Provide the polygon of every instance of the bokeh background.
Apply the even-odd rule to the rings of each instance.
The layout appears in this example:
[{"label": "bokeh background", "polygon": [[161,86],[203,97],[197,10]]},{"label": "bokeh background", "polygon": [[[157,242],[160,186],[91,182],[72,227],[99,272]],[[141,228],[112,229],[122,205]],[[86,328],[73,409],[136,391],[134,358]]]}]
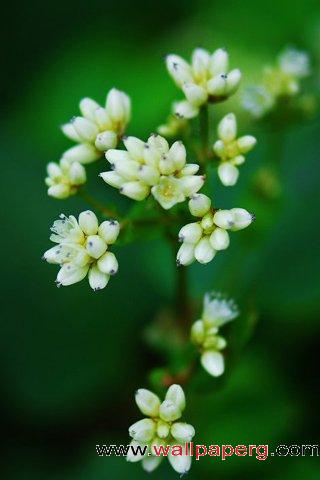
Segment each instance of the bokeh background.
[{"label": "bokeh background", "polygon": [[[156,238],[117,249],[121,270],[105,291],[93,295],[85,281],[72,287],[57,289],[54,284],[56,268],[41,261],[42,252],[49,247],[49,227],[60,212],[78,214],[86,205],[79,197],[59,202],[47,197],[43,181],[46,162],[55,161],[71,143],[60,134],[58,126],[76,113],[80,97],[91,96],[102,102],[107,91],[115,85],[132,96],[133,118],[128,132],[144,138],[165,119],[172,101],[180,96],[166,72],[162,56],[170,51],[186,55],[199,44],[211,50],[224,45],[230,52],[232,65],[244,71],[244,84],[258,79],[263,65],[272,61],[284,45],[293,44],[310,52],[313,66],[313,88],[319,89],[320,33],[319,1],[294,2],[287,0],[274,2],[215,0],[145,2],[141,1],[60,0],[45,2],[20,0],[3,6],[0,44],[6,61],[1,76],[2,124],[1,128],[2,254],[2,291],[0,348],[2,393],[0,399],[5,430],[2,434],[3,478],[15,480],[97,480],[109,478],[147,478],[139,464],[128,464],[124,459],[96,457],[96,443],[127,443],[127,427],[140,417],[132,397],[137,387],[148,386],[147,375],[151,368],[162,365],[163,359],[145,343],[143,331],[159,310],[172,302],[174,274],[171,253],[166,244]],[[234,234],[230,249],[206,267],[192,266],[189,271],[190,291],[196,302],[206,289],[221,289],[235,296],[245,313],[249,303],[254,304],[255,322],[242,317],[227,333],[237,352],[225,378],[221,383],[210,379],[204,388],[188,392],[187,419],[196,426],[198,443],[255,444],[303,444],[318,443],[318,388],[319,306],[320,228],[319,223],[320,139],[319,114],[309,121],[300,121],[281,132],[281,154],[272,144],[273,133],[251,124],[250,130],[259,137],[259,144],[242,169],[239,184],[235,189],[222,189],[215,180],[212,186],[220,204],[255,209],[258,217],[251,231]],[[318,478],[316,457],[282,457],[260,462],[251,457],[222,461],[210,457],[194,463],[189,478],[312,480]],[[255,196],[251,178],[271,159],[276,166],[283,192],[279,201]],[[103,160],[89,168],[89,187],[103,202],[119,198],[95,176],[105,167]],[[178,477],[165,462],[152,474],[154,479]],[[217,115],[233,107],[220,106]],[[131,203],[121,200],[124,209]]]}]

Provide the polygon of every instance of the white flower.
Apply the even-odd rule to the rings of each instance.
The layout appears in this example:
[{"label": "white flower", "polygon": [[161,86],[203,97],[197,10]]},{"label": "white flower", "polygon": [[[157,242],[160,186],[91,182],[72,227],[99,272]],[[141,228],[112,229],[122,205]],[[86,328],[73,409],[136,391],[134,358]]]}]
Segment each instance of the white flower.
[{"label": "white flower", "polygon": [[255,217],[246,210],[241,208],[236,208],[229,210],[220,210],[214,211],[211,207],[211,200],[205,194],[197,194],[192,197],[189,202],[189,208],[192,215],[197,216],[199,221],[187,224],[180,229],[179,234],[179,241],[183,243],[178,250],[176,260],[178,266],[182,265],[186,266],[191,264],[195,260],[203,264],[209,263],[215,256],[218,251],[228,248],[230,240],[227,230],[235,231],[243,229],[250,225]]},{"label": "white flower", "polygon": [[236,69],[229,72],[229,60],[227,52],[221,48],[210,54],[207,50],[200,48],[193,50],[191,64],[188,63],[178,55],[171,54],[166,57],[166,65],[169,73],[177,85],[185,94],[186,100],[178,103],[174,107],[174,111],[177,116],[181,118],[194,118],[199,112],[199,108],[207,102],[216,102],[224,100],[234,93],[240,84],[241,76],[240,70]]},{"label": "white flower", "polygon": [[[136,422],[129,427],[129,434],[133,439],[130,444],[134,447],[140,446],[142,447],[147,446],[146,454],[134,456],[130,449],[127,456],[127,461],[136,462],[141,460],[143,469],[149,472],[153,471],[160,463],[165,458],[161,455],[157,456],[155,447],[178,445],[191,441],[195,434],[195,430],[193,426],[184,422],[178,421],[181,417],[186,405],[186,400],[183,390],[180,385],[174,384],[168,388],[165,398],[162,402],[157,395],[146,389],[140,389],[136,392],[135,399],[138,406],[143,415],[150,418],[144,418]],[[169,462],[175,471],[181,474],[185,473],[191,468],[191,457],[183,452],[183,455],[176,456],[170,453],[168,457]]]},{"label": "white flower", "polygon": [[212,292],[205,294],[204,305],[201,318],[194,323],[191,328],[191,339],[199,348],[201,356],[201,363],[204,369],[212,376],[217,377],[223,374],[224,370],[224,358],[221,352],[226,346],[226,342],[224,338],[218,334],[221,326],[230,321],[236,318],[239,314],[238,308],[233,300],[226,298],[219,293]]},{"label": "white flower", "polygon": [[257,119],[261,118],[270,111],[273,107],[275,103],[275,99],[271,92],[268,91],[267,88],[261,85],[256,86],[250,86],[246,88],[242,96],[241,101],[242,107],[251,114],[255,118]]},{"label": "white flower", "polygon": [[74,147],[68,150],[63,156],[64,159],[71,161],[75,160],[81,163],[90,163],[100,157],[102,152],[116,147],[118,140],[122,135],[130,119],[131,109],[131,105],[130,98],[124,93],[114,88],[109,91],[106,100],[105,107],[101,107],[98,103],[88,97],[81,100],[79,105],[82,116],[78,116],[74,118],[68,123],[61,127],[64,134],[72,140],[80,144],[78,147]]},{"label": "white flower", "polygon": [[248,134],[237,139],[237,123],[235,115],[233,113],[229,113],[221,120],[218,126],[218,139],[213,146],[214,153],[220,158],[220,163],[218,167],[218,175],[224,186],[232,186],[236,184],[239,174],[238,166],[244,163],[245,159],[244,154],[245,154],[252,150],[256,143],[256,138]]},{"label": "white flower", "polygon": [[55,221],[51,229],[52,233],[49,239],[58,245],[46,251],[43,258],[49,262],[60,265],[60,270],[57,276],[57,284],[65,286],[79,282],[88,274],[89,284],[93,290],[102,290],[107,284],[111,276],[118,272],[118,263],[115,255],[111,252],[107,251],[108,247],[115,242],[120,230],[119,222],[113,221],[104,221],[99,225],[97,217],[93,212],[88,210],[80,213],[78,220],[73,216],[67,217],[61,213],[60,219]]},{"label": "white flower", "polygon": [[124,138],[125,150],[110,149],[106,154],[106,158],[113,168],[113,172],[102,172],[100,175],[107,184],[119,189],[120,193],[134,200],[140,201],[145,199],[151,194],[164,209],[169,209],[178,203],[185,201],[187,197],[194,195],[203,185],[204,177],[196,174],[199,168],[198,164],[186,164],[186,150],[182,142],[176,141],[170,146],[164,137],[153,133],[146,142],[132,136]]},{"label": "white flower", "polygon": [[279,56],[278,60],[280,68],[283,72],[298,78],[302,78],[308,76],[310,73],[310,60],[309,55],[305,52],[297,50],[293,48],[286,48]]},{"label": "white flower", "polygon": [[59,164],[52,162],[47,165],[47,175],[45,182],[48,187],[48,195],[60,199],[64,199],[75,194],[80,186],[86,182],[86,175],[85,168],[78,162],[69,163],[68,161],[61,159]]}]

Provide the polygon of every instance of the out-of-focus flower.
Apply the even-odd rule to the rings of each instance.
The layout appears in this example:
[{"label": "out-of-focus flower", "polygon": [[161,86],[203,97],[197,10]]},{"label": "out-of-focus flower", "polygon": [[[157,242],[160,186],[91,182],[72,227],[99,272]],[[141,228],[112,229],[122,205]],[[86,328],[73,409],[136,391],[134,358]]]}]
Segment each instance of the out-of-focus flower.
[{"label": "out-of-focus flower", "polygon": [[202,317],[193,324],[191,330],[191,339],[199,348],[201,355],[201,363],[204,369],[212,376],[217,377],[223,374],[224,370],[224,358],[221,352],[226,346],[226,341],[223,337],[219,335],[219,328],[228,322],[236,318],[239,314],[238,308],[233,300],[227,299],[219,293],[212,292],[206,294],[204,298],[204,304]]},{"label": "out-of-focus flower", "polygon": [[129,429],[129,434],[133,439],[130,445],[134,447],[140,446],[142,447],[147,446],[145,454],[140,456],[134,455],[130,449],[126,459],[131,462],[142,461],[143,469],[149,472],[153,471],[160,463],[164,457],[163,455],[157,455],[157,449],[168,446],[177,445],[181,445],[181,448],[182,455],[173,455],[170,448],[168,459],[174,470],[182,475],[188,472],[191,466],[191,456],[184,453],[185,449],[183,447],[186,442],[190,442],[195,434],[194,428],[192,425],[179,421],[186,404],[184,392],[180,385],[173,384],[168,389],[163,403],[156,394],[146,389],[139,389],[136,393],[135,399],[138,406],[143,415],[147,417],[134,423]]},{"label": "out-of-focus flower", "polygon": [[80,186],[86,182],[86,175],[85,168],[78,162],[71,163],[62,159],[59,163],[51,162],[47,165],[47,177],[45,178],[45,182],[48,187],[48,195],[58,199],[64,199],[75,194]]},{"label": "out-of-focus flower", "polygon": [[234,231],[240,230],[245,228],[251,224],[254,218],[247,210],[240,208],[234,208],[230,210],[219,210],[215,211],[211,209],[211,201],[205,194],[196,194],[189,200],[189,209],[191,214],[201,218],[196,222],[190,223],[182,227],[179,233],[179,239],[182,244],[177,254],[177,265],[189,265],[196,260],[200,263],[205,264],[210,262],[215,256],[217,251],[227,249],[230,242],[229,235],[227,230]]},{"label": "out-of-focus flower", "polygon": [[88,278],[90,286],[93,290],[100,290],[106,287],[111,276],[117,273],[118,269],[118,263],[114,254],[107,249],[115,242],[119,234],[120,226],[117,221],[104,221],[99,225],[96,215],[91,211],[87,210],[79,214],[78,220],[72,215],[68,217],[63,214],[60,215],[60,219],[56,220],[51,228],[52,233],[49,240],[58,244],[45,252],[43,257],[47,262],[60,265],[60,269],[58,273],[56,281],[58,286],[62,285],[67,286],[79,282],[88,274]]},{"label": "out-of-focus flower", "polygon": [[120,137],[122,136],[129,121],[131,113],[131,102],[129,96],[123,92],[113,88],[108,93],[104,107],[100,106],[96,101],[89,98],[85,98],[81,100],[79,105],[82,116],[74,117],[69,123],[65,124],[61,127],[63,132],[66,136],[80,145],[71,148],[64,153],[63,158],[69,161],[77,161],[81,163],[90,163],[101,157],[101,153],[111,148],[115,148]]},{"label": "out-of-focus flower", "polygon": [[161,135],[167,138],[169,138],[178,137],[187,127],[187,123],[186,119],[177,117],[176,115],[172,114],[170,114],[167,120],[167,122],[161,125],[157,128],[157,132]]},{"label": "out-of-focus flower", "polygon": [[127,137],[123,140],[127,151],[111,149],[106,153],[106,157],[114,170],[107,172],[102,172],[100,175],[107,184],[119,189],[120,193],[132,199],[139,201],[143,200],[151,194],[164,209],[169,209],[174,205],[183,201],[194,194],[203,186],[204,176],[196,175],[199,169],[198,164],[187,164],[185,147],[181,141],[174,142],[170,148],[165,138],[157,134],[152,134],[146,142],[134,137]]},{"label": "out-of-focus flower", "polygon": [[186,100],[179,102],[175,105],[175,112],[178,117],[183,118],[194,118],[199,112],[199,108],[207,102],[217,102],[225,100],[236,91],[240,83],[241,77],[241,73],[239,69],[234,69],[229,72],[229,60],[228,53],[223,49],[219,49],[210,54],[206,49],[198,48],[193,51],[190,64],[178,55],[171,54],[166,57],[166,65],[169,73],[177,85],[185,93]]},{"label": "out-of-focus flower", "polygon": [[244,163],[245,159],[244,155],[253,149],[256,143],[256,138],[248,134],[237,139],[237,123],[235,115],[233,113],[229,113],[221,120],[218,126],[218,139],[213,146],[214,153],[221,159],[218,169],[218,174],[221,181],[225,186],[232,186],[236,184],[239,174],[238,166]]},{"label": "out-of-focus flower", "polygon": [[309,55],[305,52],[289,47],[281,52],[278,56],[277,61],[275,66],[264,66],[262,84],[255,86],[251,86],[246,89],[241,100],[243,108],[251,113],[254,118],[260,118],[271,111],[276,105],[279,99],[290,98],[297,95],[300,91],[300,86],[301,80],[310,74],[310,60]]}]

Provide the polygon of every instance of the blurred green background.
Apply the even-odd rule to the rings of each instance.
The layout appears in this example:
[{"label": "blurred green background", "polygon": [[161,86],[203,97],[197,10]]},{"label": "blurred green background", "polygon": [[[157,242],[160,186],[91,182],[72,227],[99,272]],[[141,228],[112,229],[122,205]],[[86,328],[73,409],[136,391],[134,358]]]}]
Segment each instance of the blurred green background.
[{"label": "blurred green background", "polygon": [[[49,227],[60,212],[77,214],[87,206],[77,197],[61,202],[48,197],[43,181],[46,162],[55,161],[70,144],[58,130],[59,125],[77,113],[79,98],[89,95],[102,103],[108,90],[115,85],[132,96],[133,118],[127,133],[145,137],[164,120],[174,99],[182,97],[165,71],[163,55],[172,51],[187,56],[199,44],[211,50],[223,46],[230,52],[232,65],[244,71],[244,85],[258,79],[264,63],[272,62],[277,52],[290,43],[311,53],[313,65],[313,88],[319,89],[320,33],[320,2],[279,0],[275,2],[215,0],[145,2],[60,0],[54,2],[20,1],[3,6],[1,49],[7,61],[2,73],[1,180],[3,215],[1,361],[1,408],[5,429],[2,448],[3,478],[30,480],[130,478],[147,478],[139,464],[129,464],[119,457],[101,458],[95,454],[95,443],[128,443],[127,427],[140,417],[133,398],[136,387],[147,387],[147,372],[164,361],[145,344],[142,332],[160,308],[172,302],[174,273],[170,249],[160,239],[117,248],[121,271],[104,291],[94,295],[86,281],[72,287],[57,289],[54,284],[57,269],[41,261],[42,254],[49,246]],[[242,133],[256,133],[259,143],[241,171],[240,181],[234,189],[221,188],[215,180],[213,186],[219,204],[256,210],[257,219],[251,231],[234,234],[230,248],[207,266],[194,265],[189,269],[190,291],[197,302],[208,289],[222,289],[235,297],[243,310],[246,302],[253,302],[259,317],[257,327],[221,382],[209,380],[204,391],[189,391],[186,419],[195,425],[197,443],[256,444],[303,444],[318,443],[319,431],[316,422],[319,410],[318,383],[319,314],[319,180],[320,131],[318,114],[313,120],[297,123],[282,134],[282,153],[271,151],[271,135],[260,127]],[[194,462],[189,478],[309,480],[319,478],[315,457],[270,458],[263,463],[248,457],[224,461],[209,458]],[[250,189],[252,178],[262,165],[276,155],[283,192],[281,201],[257,200]],[[103,201],[119,200],[117,194],[96,177],[105,165],[103,159],[89,168],[89,188]],[[230,331],[231,342],[246,336],[247,321],[240,318]],[[154,479],[178,478],[166,461],[152,475]],[[238,93],[233,103],[218,108],[219,116],[238,101]]]}]

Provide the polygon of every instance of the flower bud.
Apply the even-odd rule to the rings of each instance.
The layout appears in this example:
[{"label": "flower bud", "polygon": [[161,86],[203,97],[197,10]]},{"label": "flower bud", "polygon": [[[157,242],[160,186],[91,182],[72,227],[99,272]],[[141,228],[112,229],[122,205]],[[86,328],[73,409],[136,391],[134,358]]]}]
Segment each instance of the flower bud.
[{"label": "flower bud", "polygon": [[152,417],[157,417],[159,412],[160,402],[159,398],[152,392],[146,389],[138,389],[135,395],[135,400],[140,410],[144,415]]},{"label": "flower bud", "polygon": [[214,350],[206,350],[201,356],[201,363],[204,369],[211,375],[215,377],[217,377],[223,374],[224,370],[224,359],[222,354],[221,353]]},{"label": "flower bud", "polygon": [[196,244],[200,239],[202,235],[202,229],[199,223],[195,222],[196,223],[190,223],[182,227],[179,232],[179,240],[182,242],[190,243],[192,244]]},{"label": "flower bud", "polygon": [[240,230],[245,228],[251,224],[254,218],[248,211],[242,208],[234,208],[230,210],[233,215],[234,219],[234,225],[232,226],[232,230],[235,231]]},{"label": "flower bud", "polygon": [[99,132],[99,131],[96,125],[91,121],[85,118],[81,117],[76,117],[73,122],[74,127],[80,138],[85,142],[91,142],[95,141],[96,137]]},{"label": "flower bud", "polygon": [[109,275],[113,275],[117,273],[118,269],[118,262],[115,256],[112,252],[106,252],[98,259],[97,264],[98,267],[100,271],[104,273]]},{"label": "flower bud", "polygon": [[60,269],[58,273],[56,281],[58,285],[67,286],[71,285],[80,281],[85,277],[88,271],[88,266],[81,267],[73,265],[70,263],[65,263]]},{"label": "flower bud", "polygon": [[188,175],[190,176],[183,177],[179,179],[179,182],[184,195],[187,197],[193,195],[201,189],[203,185],[205,180],[205,176],[195,175]]},{"label": "flower bud", "polygon": [[112,130],[113,125],[112,121],[105,108],[100,107],[94,111],[94,120],[95,122],[98,126],[101,131]]},{"label": "flower bud", "polygon": [[210,64],[210,71],[212,75],[222,74],[227,72],[228,71],[229,63],[228,53],[222,48],[215,50],[215,52],[211,55]]},{"label": "flower bud", "polygon": [[163,155],[160,160],[159,163],[159,168],[161,175],[170,175],[174,173],[176,168],[174,163],[172,159],[167,155]]},{"label": "flower bud", "polygon": [[185,474],[190,470],[192,457],[190,455],[186,455],[183,451],[183,455],[173,455],[171,450],[168,456],[168,460],[174,470],[181,475],[181,476]]},{"label": "flower bud", "polygon": [[146,143],[144,147],[144,153],[143,153],[146,164],[154,167],[157,168],[161,157],[161,153],[153,146],[152,145],[151,147],[149,143]]},{"label": "flower bud", "polygon": [[52,180],[59,180],[61,177],[62,176],[62,172],[60,167],[58,164],[54,162],[51,162],[47,164],[47,173]]},{"label": "flower bud", "polygon": [[192,72],[190,67],[188,63],[178,55],[171,54],[166,57],[166,63],[167,69],[169,73],[177,85],[177,86],[182,87],[183,83],[188,82],[193,82]]},{"label": "flower bud", "polygon": [[58,199],[64,199],[70,196],[70,186],[63,184],[56,184],[54,185],[49,187],[48,191],[48,195]]},{"label": "flower bud", "polygon": [[209,240],[209,236],[206,236],[201,239],[198,243],[195,248],[194,255],[196,259],[199,263],[205,264],[210,262],[214,257],[216,253]]},{"label": "flower bud", "polygon": [[176,102],[174,104],[174,114],[179,118],[184,118],[189,119],[193,118],[197,116],[199,112],[199,108],[196,107],[186,100],[182,100],[184,101]]},{"label": "flower bud", "polygon": [[174,422],[171,428],[171,433],[174,438],[179,442],[190,442],[195,434],[195,430],[193,426],[189,424],[182,422]]},{"label": "flower bud", "polygon": [[223,162],[219,165],[218,170],[218,175],[221,181],[224,186],[231,186],[235,185],[237,181],[239,176],[239,172],[238,168],[231,163],[229,162]]},{"label": "flower bud", "polygon": [[141,165],[139,169],[138,175],[139,179],[145,183],[150,186],[155,185],[158,181],[160,176],[159,171],[158,169],[150,165]]},{"label": "flower bud", "polygon": [[186,164],[182,169],[180,172],[180,174],[181,176],[194,175],[198,172],[200,167],[199,166],[198,164]]},{"label": "flower bud", "polygon": [[228,95],[232,94],[233,93],[238,89],[241,79],[241,73],[239,69],[235,69],[230,72],[229,73],[226,81],[227,85],[227,91]]},{"label": "flower bud", "polygon": [[97,259],[102,256],[107,249],[107,245],[106,243],[100,236],[96,235],[90,235],[87,237],[86,244],[86,249],[89,255],[94,258]]},{"label": "flower bud", "polygon": [[182,243],[177,253],[177,264],[178,266],[182,265],[186,266],[191,264],[194,260],[194,248],[195,248],[193,244],[186,243]]},{"label": "flower bud", "polygon": [[167,154],[169,150],[169,145],[166,139],[158,134],[151,134],[149,138],[148,139],[148,145],[152,148],[153,148],[162,154]]},{"label": "flower bud", "polygon": [[161,456],[158,456],[153,455],[149,456],[145,456],[142,461],[142,466],[145,471],[149,473],[150,473],[156,469],[159,465],[163,459]]},{"label": "flower bud", "polygon": [[78,220],[79,225],[83,232],[87,235],[94,235],[97,233],[98,229],[98,220],[94,212],[88,210],[80,213]]},{"label": "flower bud", "polygon": [[186,150],[184,144],[180,141],[175,141],[170,148],[169,153],[169,155],[173,162],[176,170],[180,170],[185,166],[186,162]]},{"label": "flower bud", "polygon": [[129,427],[129,435],[135,440],[139,442],[149,442],[153,437],[155,433],[156,429],[156,425],[154,421],[148,418],[146,418],[139,421],[138,421]]},{"label": "flower bud", "polygon": [[230,241],[228,232],[225,230],[220,228],[216,228],[212,233],[210,237],[210,242],[212,246],[215,250],[222,250],[228,248]]},{"label": "flower bud", "polygon": [[149,194],[150,190],[148,186],[139,181],[130,181],[132,182],[128,182],[124,183],[120,189],[120,193],[134,200],[140,201],[145,199]]},{"label": "flower bud", "polygon": [[210,62],[210,56],[209,52],[202,48],[198,48],[193,51],[192,58],[192,70],[195,77],[198,81],[205,80],[207,75]]},{"label": "flower bud", "polygon": [[98,229],[98,235],[109,245],[114,244],[116,241],[119,234],[120,229],[120,225],[118,221],[112,220],[108,221],[105,221],[101,223]]},{"label": "flower bud", "polygon": [[170,431],[170,427],[169,427],[168,423],[160,419],[159,418],[157,425],[157,434],[159,438],[165,438],[169,435]]},{"label": "flower bud", "polygon": [[80,163],[85,164],[91,163],[101,157],[101,153],[96,150],[94,146],[87,144],[80,144],[82,145],[77,145],[65,151],[62,158],[70,162],[70,163],[76,161]]},{"label": "flower bud", "polygon": [[203,194],[196,194],[194,195],[193,195],[188,204],[191,215],[198,217],[203,217],[209,210],[211,206],[211,201],[209,197]]},{"label": "flower bud", "polygon": [[181,386],[177,384],[172,384],[168,389],[165,398],[167,400],[169,400],[176,404],[182,412],[185,409],[186,403],[185,395],[183,390]]},{"label": "flower bud", "polygon": [[123,142],[132,159],[137,161],[140,162],[143,160],[144,156],[144,152],[145,142],[144,142],[138,138],[133,136],[129,136],[125,138],[124,137]]},{"label": "flower bud", "polygon": [[128,152],[123,150],[115,149],[109,149],[105,154],[105,158],[108,160],[110,164],[115,164],[116,162],[125,161],[132,161],[132,160]]},{"label": "flower bud", "polygon": [[207,83],[207,89],[210,95],[215,96],[224,96],[226,92],[227,85],[226,80],[227,76],[224,74],[220,74],[210,79]]},{"label": "flower bud", "polygon": [[106,150],[115,148],[117,144],[118,138],[117,140],[117,135],[115,132],[109,131],[108,130],[98,134],[95,141],[95,145],[98,150],[102,151],[106,151]]},{"label": "flower bud", "polygon": [[226,150],[226,148],[224,143],[222,140],[218,140],[214,143],[213,147],[214,153],[221,158],[223,158],[227,155]]},{"label": "flower bud", "polygon": [[209,212],[202,218],[201,223],[201,227],[205,230],[211,229],[214,224],[213,218],[213,214],[210,212]]},{"label": "flower bud", "polygon": [[[140,452],[144,451],[143,450],[144,444],[133,439],[130,443],[130,447],[126,456],[126,460],[133,463],[136,462],[141,461],[142,458],[144,461],[144,454]],[[141,447],[140,449],[137,447]]]},{"label": "flower bud", "polygon": [[84,167],[78,162],[73,162],[70,166],[70,168],[68,174],[70,180],[73,186],[74,185],[81,185],[85,183],[86,181],[86,172]]},{"label": "flower bud", "polygon": [[219,227],[223,229],[229,229],[233,227],[234,225],[234,216],[231,210],[218,210],[214,215],[214,223]]},{"label": "flower bud", "polygon": [[164,400],[161,404],[159,410],[159,415],[161,419],[167,422],[171,422],[176,420],[181,417],[181,411],[177,404],[175,403],[171,400]]},{"label": "flower bud", "polygon": [[182,88],[189,103],[196,107],[198,107],[202,105],[206,102],[207,98],[207,94],[206,90],[202,87],[193,83],[184,83]]},{"label": "flower bud", "polygon": [[115,159],[113,163],[115,170],[119,175],[127,180],[136,180],[138,176],[140,165],[137,161],[131,160],[119,159]]},{"label": "flower bud", "polygon": [[131,104],[130,99],[125,93],[120,91],[113,87],[109,92],[106,99],[106,106],[107,112],[113,121],[122,124],[126,124],[130,118],[131,108]]},{"label": "flower bud", "polygon": [[242,165],[245,161],[245,157],[242,155],[238,155],[232,159],[232,164],[236,166],[238,166]]},{"label": "flower bud", "polygon": [[108,171],[106,172],[101,172],[99,175],[106,183],[113,187],[117,188],[121,188],[122,186],[126,181],[126,179],[125,179],[116,172],[114,171]]},{"label": "flower bud", "polygon": [[246,135],[241,137],[237,140],[237,144],[240,151],[240,153],[244,154],[249,152],[249,151],[253,149],[257,142],[256,138],[254,136],[250,135]]},{"label": "flower bud", "polygon": [[77,142],[81,142],[81,138],[80,137],[76,131],[72,122],[69,122],[61,126],[61,129],[65,136],[69,138],[71,140]]},{"label": "flower bud", "polygon": [[99,108],[100,107],[98,103],[92,99],[90,98],[83,98],[80,102],[79,106],[81,113],[85,118],[94,122],[95,122],[95,110]]},{"label": "flower bud", "polygon": [[218,134],[220,138],[221,139],[225,142],[229,142],[235,139],[236,138],[237,128],[236,118],[234,114],[230,113],[225,116],[220,122],[218,126]]},{"label": "flower bud", "polygon": [[200,319],[193,323],[193,324],[191,328],[191,340],[195,343],[201,345],[203,342],[205,338],[205,330],[204,325],[202,320]]}]

